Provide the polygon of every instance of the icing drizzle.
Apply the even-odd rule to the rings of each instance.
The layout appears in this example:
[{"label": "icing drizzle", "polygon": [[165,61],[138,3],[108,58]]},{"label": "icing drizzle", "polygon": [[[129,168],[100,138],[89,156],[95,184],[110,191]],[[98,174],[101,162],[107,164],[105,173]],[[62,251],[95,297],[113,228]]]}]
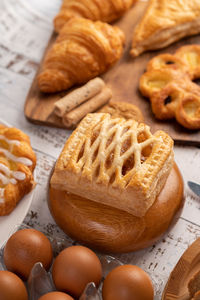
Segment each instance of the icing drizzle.
[{"label": "icing drizzle", "polygon": [[5,136],[1,135],[0,136],[0,140],[2,140],[6,142],[6,143],[10,145],[15,144],[16,145],[20,145],[20,141],[16,140],[11,140],[6,138]]},{"label": "icing drizzle", "polygon": [[[20,181],[21,181],[25,180],[26,176],[26,174],[22,172],[18,171],[13,171],[8,168],[8,167],[1,163],[0,164],[0,180],[4,186],[10,183],[15,184],[17,184],[17,180]],[[13,154],[9,151],[5,149],[0,146],[0,153],[4,154],[6,158],[12,161],[16,162],[21,163],[27,166],[31,166],[32,165],[32,161],[29,159],[25,157],[18,157]],[[7,144],[11,145],[15,145],[19,146],[20,145],[20,141],[16,140],[11,140],[2,135],[0,135],[0,141],[2,140],[6,142]],[[0,204],[4,202],[4,194],[5,188],[0,188]]]}]

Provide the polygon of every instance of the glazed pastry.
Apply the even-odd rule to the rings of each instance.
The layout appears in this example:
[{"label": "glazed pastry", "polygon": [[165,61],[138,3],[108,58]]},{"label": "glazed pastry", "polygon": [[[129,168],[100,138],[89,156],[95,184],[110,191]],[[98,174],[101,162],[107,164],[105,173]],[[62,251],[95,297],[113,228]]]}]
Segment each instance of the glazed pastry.
[{"label": "glazed pastry", "polygon": [[36,161],[36,157],[31,147],[29,137],[19,130],[15,128],[8,128],[2,125],[0,127],[0,216],[6,215],[10,213],[25,194],[29,193],[34,186],[33,171],[35,167]]},{"label": "glazed pastry", "polygon": [[56,165],[51,181],[51,187],[58,190],[68,191],[77,195],[127,212],[133,215],[140,217],[144,216],[147,211],[154,202],[157,196],[161,191],[172,168],[174,158],[173,151],[173,141],[164,131],[157,131],[153,136],[148,126],[142,123],[138,123],[131,119],[127,121],[122,118],[111,118],[110,114],[102,113],[96,113],[92,114],[88,114],[81,122],[66,143]]},{"label": "glazed pastry", "polygon": [[181,0],[150,0],[147,8],[142,19],[138,25],[137,25],[133,35],[132,46],[130,53],[133,57],[135,57],[146,51],[151,50],[159,49],[163,48],[184,37],[200,33],[200,5],[199,0]]},{"label": "glazed pastry", "polygon": [[81,17],[89,19],[95,21],[99,20],[105,22],[111,22],[117,19],[123,15],[137,0],[81,0],[64,0],[59,13],[54,20],[55,32],[59,32],[66,22],[73,17]]},{"label": "glazed pastry", "polygon": [[182,59],[182,60],[187,66],[190,77],[193,80],[200,78],[200,46],[198,45],[189,45],[181,47],[175,52],[175,57]]},{"label": "glazed pastry", "polygon": [[140,92],[146,97],[150,98],[152,110],[157,119],[164,120],[175,118],[183,127],[190,129],[200,129],[200,87],[191,80],[197,80],[200,76],[200,46],[196,45],[182,47],[176,51],[175,55],[169,54],[162,54],[155,57],[148,63],[147,70],[142,76],[140,80]]},{"label": "glazed pastry", "polygon": [[120,29],[99,21],[95,22],[81,18],[73,18],[64,26],[54,44],[47,54],[43,64],[41,72],[38,77],[38,83],[41,91],[49,93],[65,90],[76,84],[82,84],[104,72],[112,66],[121,56],[123,49],[124,39],[124,35]]},{"label": "glazed pastry", "polygon": [[99,110],[97,111],[100,113],[108,113],[110,114],[112,118],[123,118],[127,120],[132,119],[140,123],[144,121],[144,118],[141,111],[137,106],[130,103],[118,101],[111,100],[109,103],[104,106]]}]

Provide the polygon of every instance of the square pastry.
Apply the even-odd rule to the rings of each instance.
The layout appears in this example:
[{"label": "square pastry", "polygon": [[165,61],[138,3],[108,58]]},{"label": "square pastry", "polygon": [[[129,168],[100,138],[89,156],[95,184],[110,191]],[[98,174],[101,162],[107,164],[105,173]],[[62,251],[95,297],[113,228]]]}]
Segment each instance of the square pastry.
[{"label": "square pastry", "polygon": [[93,114],[88,114],[82,121],[67,141],[57,162],[55,168],[51,181],[51,186],[56,189],[67,191],[99,203],[125,211],[135,216],[142,217],[151,206],[162,189],[171,170],[174,161],[173,146],[173,141],[168,134],[162,131],[157,131],[153,136],[148,126],[140,122],[140,124],[133,120],[126,120],[122,118],[111,118],[109,114],[103,113],[95,113]]}]

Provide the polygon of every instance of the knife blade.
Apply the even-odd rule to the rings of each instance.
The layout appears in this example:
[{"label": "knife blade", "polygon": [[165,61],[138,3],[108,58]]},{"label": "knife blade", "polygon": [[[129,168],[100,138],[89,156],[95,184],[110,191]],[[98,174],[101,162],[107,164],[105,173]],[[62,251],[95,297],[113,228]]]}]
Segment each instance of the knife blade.
[{"label": "knife blade", "polygon": [[193,192],[198,196],[200,196],[200,184],[198,184],[194,182],[188,181],[188,185]]}]

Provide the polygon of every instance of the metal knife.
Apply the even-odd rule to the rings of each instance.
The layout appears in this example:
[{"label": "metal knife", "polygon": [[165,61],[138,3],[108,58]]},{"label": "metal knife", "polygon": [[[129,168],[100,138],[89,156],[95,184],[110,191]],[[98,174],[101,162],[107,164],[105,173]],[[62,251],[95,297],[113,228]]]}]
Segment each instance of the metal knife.
[{"label": "metal knife", "polygon": [[198,184],[194,182],[188,181],[188,183],[187,181],[188,185],[193,192],[198,196],[200,196],[200,184]]}]

